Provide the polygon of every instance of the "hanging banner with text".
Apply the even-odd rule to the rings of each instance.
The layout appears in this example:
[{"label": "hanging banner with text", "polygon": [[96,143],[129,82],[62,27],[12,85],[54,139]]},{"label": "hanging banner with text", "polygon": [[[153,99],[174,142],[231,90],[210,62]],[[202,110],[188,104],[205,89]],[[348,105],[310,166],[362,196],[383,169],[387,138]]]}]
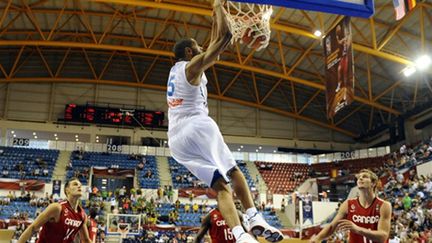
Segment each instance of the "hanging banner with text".
[{"label": "hanging banner with text", "polygon": [[338,111],[352,102],[354,97],[354,66],[352,46],[352,35],[350,23],[350,17],[344,17],[323,39],[326,74],[326,98],[327,114],[328,118],[333,118]]},{"label": "hanging banner with text", "polygon": [[52,194],[54,194],[52,195],[56,194],[60,196],[61,188],[61,180],[53,180]]}]

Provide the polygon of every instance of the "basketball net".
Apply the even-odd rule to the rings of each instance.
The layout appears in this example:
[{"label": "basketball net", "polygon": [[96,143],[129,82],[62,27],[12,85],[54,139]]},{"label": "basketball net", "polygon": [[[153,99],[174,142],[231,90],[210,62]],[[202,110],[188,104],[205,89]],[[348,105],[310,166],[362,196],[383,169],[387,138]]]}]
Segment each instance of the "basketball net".
[{"label": "basketball net", "polygon": [[250,45],[254,43],[257,39],[261,37],[265,37],[257,51],[264,48],[268,46],[270,38],[271,31],[270,26],[270,20],[273,10],[271,5],[267,5],[248,3],[244,3],[236,2],[228,0],[224,7],[224,11],[226,15],[229,29],[233,36],[232,43],[233,43],[242,39],[248,29],[254,31],[253,39],[248,47],[251,48]]}]

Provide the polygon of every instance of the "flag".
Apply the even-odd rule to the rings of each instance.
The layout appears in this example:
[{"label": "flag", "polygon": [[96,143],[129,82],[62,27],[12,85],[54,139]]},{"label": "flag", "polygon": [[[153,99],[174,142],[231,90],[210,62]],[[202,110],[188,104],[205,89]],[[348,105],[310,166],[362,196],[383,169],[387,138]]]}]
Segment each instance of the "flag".
[{"label": "flag", "polygon": [[413,9],[416,5],[417,0],[393,0],[396,16],[396,20],[398,20],[402,19],[405,15],[407,13]]},{"label": "flag", "polygon": [[407,10],[408,8],[408,11],[412,10],[416,5],[416,0],[405,0],[405,6]]},{"label": "flag", "polygon": [[405,10],[405,5],[404,0],[393,0],[393,2],[395,10],[396,16],[396,20],[399,20],[404,17],[406,13]]}]

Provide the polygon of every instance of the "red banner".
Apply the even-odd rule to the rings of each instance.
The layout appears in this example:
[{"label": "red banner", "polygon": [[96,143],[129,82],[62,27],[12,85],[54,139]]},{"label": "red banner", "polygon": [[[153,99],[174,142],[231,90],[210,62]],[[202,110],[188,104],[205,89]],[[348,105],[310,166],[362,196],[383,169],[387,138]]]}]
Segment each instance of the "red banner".
[{"label": "red banner", "polygon": [[207,188],[180,188],[178,191],[178,196],[180,197],[184,197],[189,198],[192,193],[193,193],[194,197],[205,197],[215,199],[217,195],[215,191],[213,189]]},{"label": "red banner", "polygon": [[42,181],[34,180],[20,180],[2,179],[4,180],[0,180],[0,189],[7,190],[21,190],[21,186],[22,188],[23,186],[25,191],[38,191],[43,189],[45,185],[46,184]]},{"label": "red banner", "polygon": [[135,175],[135,171],[132,169],[127,169],[109,168],[93,167],[93,173],[94,175],[107,176],[116,176],[120,177],[129,176],[133,176]]},{"label": "red banner", "polygon": [[352,44],[352,35],[349,17],[344,17],[323,39],[326,74],[326,86],[327,116],[331,119],[340,109],[352,103],[354,96],[354,66]]}]

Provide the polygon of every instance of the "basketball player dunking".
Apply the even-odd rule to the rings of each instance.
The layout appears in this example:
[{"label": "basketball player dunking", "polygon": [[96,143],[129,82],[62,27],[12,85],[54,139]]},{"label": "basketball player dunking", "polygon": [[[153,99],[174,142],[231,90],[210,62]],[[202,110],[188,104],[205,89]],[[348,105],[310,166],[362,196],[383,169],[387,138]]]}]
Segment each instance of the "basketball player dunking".
[{"label": "basketball player dunking", "polygon": [[78,232],[82,235],[83,242],[91,243],[86,225],[86,215],[83,209],[79,205],[79,201],[82,195],[81,184],[77,178],[71,178],[65,185],[65,193],[67,197],[67,200],[57,203],[53,203],[48,206],[23,233],[17,243],[26,243],[31,237],[33,233],[38,231],[41,226],[42,230],[40,231],[37,243],[72,243]]},{"label": "basketball player dunking", "polygon": [[262,236],[272,243],[283,239],[282,232],[268,224],[254,206],[251,194],[244,176],[238,167],[228,147],[225,143],[217,125],[213,119],[208,116],[206,78],[204,71],[212,66],[230,42],[232,35],[229,31],[222,7],[221,0],[215,0],[213,5],[214,9],[213,22],[211,41],[205,53],[194,39],[188,38],[177,42],[174,47],[174,51],[177,63],[171,68],[167,85],[167,96],[169,123],[168,135],[170,151],[173,157],[201,180],[214,189],[217,193],[217,199],[220,211],[227,224],[231,229],[237,242],[257,242],[253,237],[244,231],[237,214],[233,201],[231,189],[227,183],[232,180],[233,188],[243,205],[249,218],[249,222],[253,234]]},{"label": "basketball player dunking", "polygon": [[310,241],[312,243],[320,242],[330,236],[336,230],[349,231],[349,243],[379,243],[388,242],[390,230],[391,216],[391,204],[377,197],[375,192],[378,180],[377,175],[371,171],[363,168],[357,175],[357,184],[359,191],[359,197],[354,199],[348,199],[341,205],[337,214],[331,223],[323,229],[321,231],[318,235],[314,236]]}]

